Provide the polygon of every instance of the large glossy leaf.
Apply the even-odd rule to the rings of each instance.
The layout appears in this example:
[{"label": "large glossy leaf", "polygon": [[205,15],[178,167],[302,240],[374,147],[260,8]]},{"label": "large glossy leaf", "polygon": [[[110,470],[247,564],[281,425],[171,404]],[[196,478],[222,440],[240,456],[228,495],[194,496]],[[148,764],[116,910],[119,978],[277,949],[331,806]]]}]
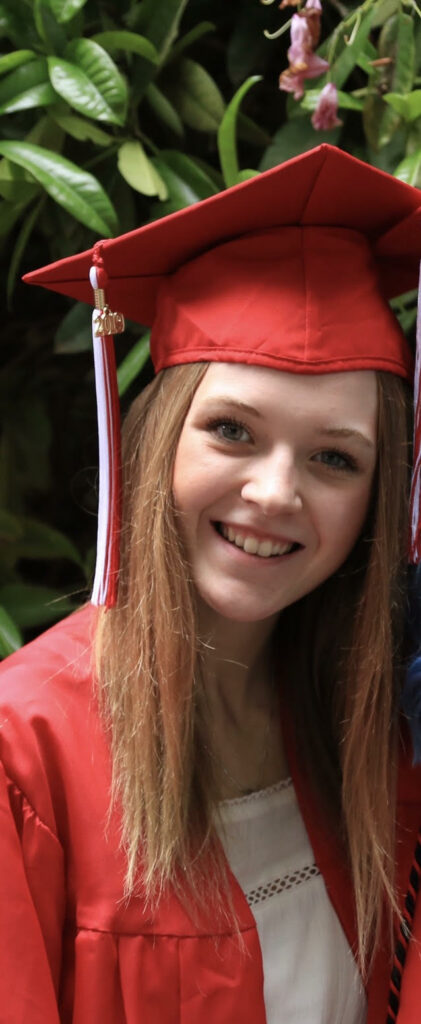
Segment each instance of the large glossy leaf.
[{"label": "large glossy leaf", "polygon": [[117,230],[117,216],[109,198],[96,178],[66,159],[32,143],[0,140],[0,154],[30,172],[52,198],[78,220],[101,235],[110,236]]},{"label": "large glossy leaf", "polygon": [[182,58],[175,66],[171,65],[171,101],[179,112],[181,118],[188,126],[200,131],[213,132],[217,131],[225,110],[225,104],[221,93],[215,82],[202,66],[189,58]]},{"label": "large glossy leaf", "polygon": [[44,58],[29,61],[17,68],[0,81],[0,114],[12,113],[18,111],[35,107],[47,106],[57,101],[57,97],[49,80],[47,64]]},{"label": "large glossy leaf", "polygon": [[23,645],[23,638],[19,628],[12,618],[8,611],[2,606],[0,606],[0,658],[3,659],[18,649]]},{"label": "large glossy leaf", "polygon": [[220,189],[204,167],[193,158],[178,150],[170,149],[160,151],[159,158],[168,167],[172,170],[192,189],[199,199],[204,199],[217,193]]},{"label": "large glossy leaf", "polygon": [[71,42],[66,49],[64,60],[52,56],[48,58],[50,78],[55,90],[75,109],[86,116],[98,120],[120,125],[124,124],[128,100],[127,85],[108,53],[93,40],[79,39]]},{"label": "large glossy leaf", "polygon": [[57,108],[50,109],[50,115],[57,123],[62,128],[64,132],[79,141],[92,141],[95,145],[107,147],[112,142],[112,138],[94,123],[74,114],[64,112]]},{"label": "large glossy leaf", "polygon": [[72,19],[79,10],[84,7],[87,0],[49,0],[50,6],[55,16],[59,22],[64,23]]},{"label": "large glossy leaf", "polygon": [[237,151],[237,119],[240,106],[244,97],[255,83],[261,80],[261,76],[250,76],[236,92],[225,112],[218,130],[218,148],[221,167],[225,183],[228,188],[238,182],[240,170]]},{"label": "large glossy leaf", "polygon": [[143,57],[147,60],[153,63],[157,63],[158,59],[158,54],[156,49],[148,38],[137,33],[121,30],[111,30],[98,33],[92,37],[92,40],[111,53],[122,51],[127,52],[134,53]]},{"label": "large glossy leaf", "polygon": [[63,591],[53,588],[20,583],[8,584],[0,588],[0,605],[3,605],[18,627],[25,628],[40,626],[59,619],[67,613],[73,611],[77,605]]},{"label": "large glossy leaf", "polygon": [[0,57],[0,75],[7,73],[35,59],[37,55],[33,50],[25,49],[20,49],[4,55]]},{"label": "large glossy leaf", "polygon": [[396,177],[408,184],[416,187],[421,188],[421,148],[410,155],[405,157],[399,164],[394,173]]},{"label": "large glossy leaf", "polygon": [[152,161],[166,184],[168,192],[168,199],[164,202],[156,203],[152,204],[151,215],[153,219],[157,219],[161,217],[174,212],[199,201],[202,197],[199,190],[186,179],[183,174],[178,173],[168,164],[161,154],[159,157],[154,157]]},{"label": "large glossy leaf", "polygon": [[164,181],[154,165],[146,154],[140,142],[136,141],[128,141],[121,146],[118,152],[118,165],[120,172],[129,185],[137,191],[148,196],[159,196],[162,200],[167,198],[168,192]]},{"label": "large glossy leaf", "polygon": [[383,99],[387,103],[405,120],[409,122],[416,120],[421,117],[421,88],[405,95],[392,92],[384,95]]},{"label": "large glossy leaf", "polygon": [[120,398],[124,395],[133,381],[143,368],[146,363],[149,356],[149,352],[150,332],[148,331],[138,340],[120,364],[117,372],[118,388]]},{"label": "large glossy leaf", "polygon": [[184,128],[180,117],[173,105],[168,98],[152,81],[146,90],[145,97],[155,115],[169,128],[179,137],[183,137],[184,133]]}]

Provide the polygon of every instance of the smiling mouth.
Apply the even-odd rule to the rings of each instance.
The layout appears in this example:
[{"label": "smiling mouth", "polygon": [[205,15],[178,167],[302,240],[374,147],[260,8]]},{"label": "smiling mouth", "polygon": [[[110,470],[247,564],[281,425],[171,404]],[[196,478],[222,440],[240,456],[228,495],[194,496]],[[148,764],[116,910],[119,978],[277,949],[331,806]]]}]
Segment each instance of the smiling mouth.
[{"label": "smiling mouth", "polygon": [[248,554],[257,556],[261,558],[274,558],[289,554],[301,548],[300,544],[292,542],[286,543],[272,541],[268,539],[262,540],[252,535],[239,532],[232,527],[216,521],[213,525],[220,536],[234,546],[239,548]]}]

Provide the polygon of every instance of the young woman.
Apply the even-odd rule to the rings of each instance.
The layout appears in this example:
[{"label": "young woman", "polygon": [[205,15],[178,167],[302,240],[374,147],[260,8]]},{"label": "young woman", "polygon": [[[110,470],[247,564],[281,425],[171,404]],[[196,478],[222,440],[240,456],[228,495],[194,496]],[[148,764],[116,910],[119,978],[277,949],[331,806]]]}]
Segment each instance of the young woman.
[{"label": "young woman", "polygon": [[[121,322],[103,303],[153,326],[152,353],[158,376],[133,404],[123,432],[123,506],[117,567],[114,475],[107,481],[112,506],[100,544],[106,611],[84,608],[7,661],[2,678],[1,995],[0,1022],[39,1024],[176,1024],[387,1024],[416,1024],[421,996],[421,911],[416,902],[420,871],[421,770],[411,766],[411,742],[399,709],[406,648],[411,353],[384,297],[413,286],[420,246],[415,229],[421,204],[417,190],[324,146],[213,199],[31,276],[32,281],[87,299],[85,278],[93,262],[95,287],[103,288],[100,316]],[[108,463],[112,468],[119,445],[107,405]],[[108,346],[104,356],[108,392],[112,362]],[[414,549],[418,543],[415,475]]]}]

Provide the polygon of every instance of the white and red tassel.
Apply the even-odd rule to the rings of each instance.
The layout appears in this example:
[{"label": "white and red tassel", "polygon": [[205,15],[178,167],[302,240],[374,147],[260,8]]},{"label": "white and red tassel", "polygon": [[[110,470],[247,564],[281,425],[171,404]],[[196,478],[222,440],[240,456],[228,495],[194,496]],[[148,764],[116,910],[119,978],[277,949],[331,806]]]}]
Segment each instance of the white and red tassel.
[{"label": "white and red tassel", "polygon": [[121,506],[121,466],[120,413],[113,332],[125,330],[123,315],[110,312],[105,300],[106,273],[102,263],[101,251],[99,242],[94,250],[94,262],[89,275],[95,298],[95,308],[92,315],[92,329],[97,409],[99,454],[99,492],[96,565],[91,602],[109,608],[115,605],[117,598],[119,563],[119,549]]},{"label": "white and red tassel", "polygon": [[416,354],[414,380],[414,424],[413,447],[413,467],[410,500],[410,561],[414,564],[419,564],[421,560],[421,383],[420,379],[421,375],[421,271],[420,273],[416,335]]}]

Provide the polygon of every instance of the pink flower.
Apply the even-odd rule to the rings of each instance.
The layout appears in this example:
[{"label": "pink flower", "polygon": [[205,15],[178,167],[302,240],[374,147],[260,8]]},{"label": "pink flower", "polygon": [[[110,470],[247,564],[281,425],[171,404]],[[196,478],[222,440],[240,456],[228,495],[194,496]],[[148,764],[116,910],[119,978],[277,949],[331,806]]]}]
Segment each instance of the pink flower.
[{"label": "pink flower", "polygon": [[314,45],[318,42],[321,4],[319,0],[307,0],[306,8],[299,14],[294,14],[291,23],[291,44],[288,50],[289,67],[280,74],[279,86],[282,90],[293,93],[296,100],[300,99],[304,93],[304,81],[318,76],[329,69],[329,64],[313,52]]},{"label": "pink flower", "polygon": [[311,119],[314,129],[326,131],[342,125],[344,123],[337,117],[338,107],[338,98],[336,85],[332,83],[327,83],[321,91],[317,105]]}]

